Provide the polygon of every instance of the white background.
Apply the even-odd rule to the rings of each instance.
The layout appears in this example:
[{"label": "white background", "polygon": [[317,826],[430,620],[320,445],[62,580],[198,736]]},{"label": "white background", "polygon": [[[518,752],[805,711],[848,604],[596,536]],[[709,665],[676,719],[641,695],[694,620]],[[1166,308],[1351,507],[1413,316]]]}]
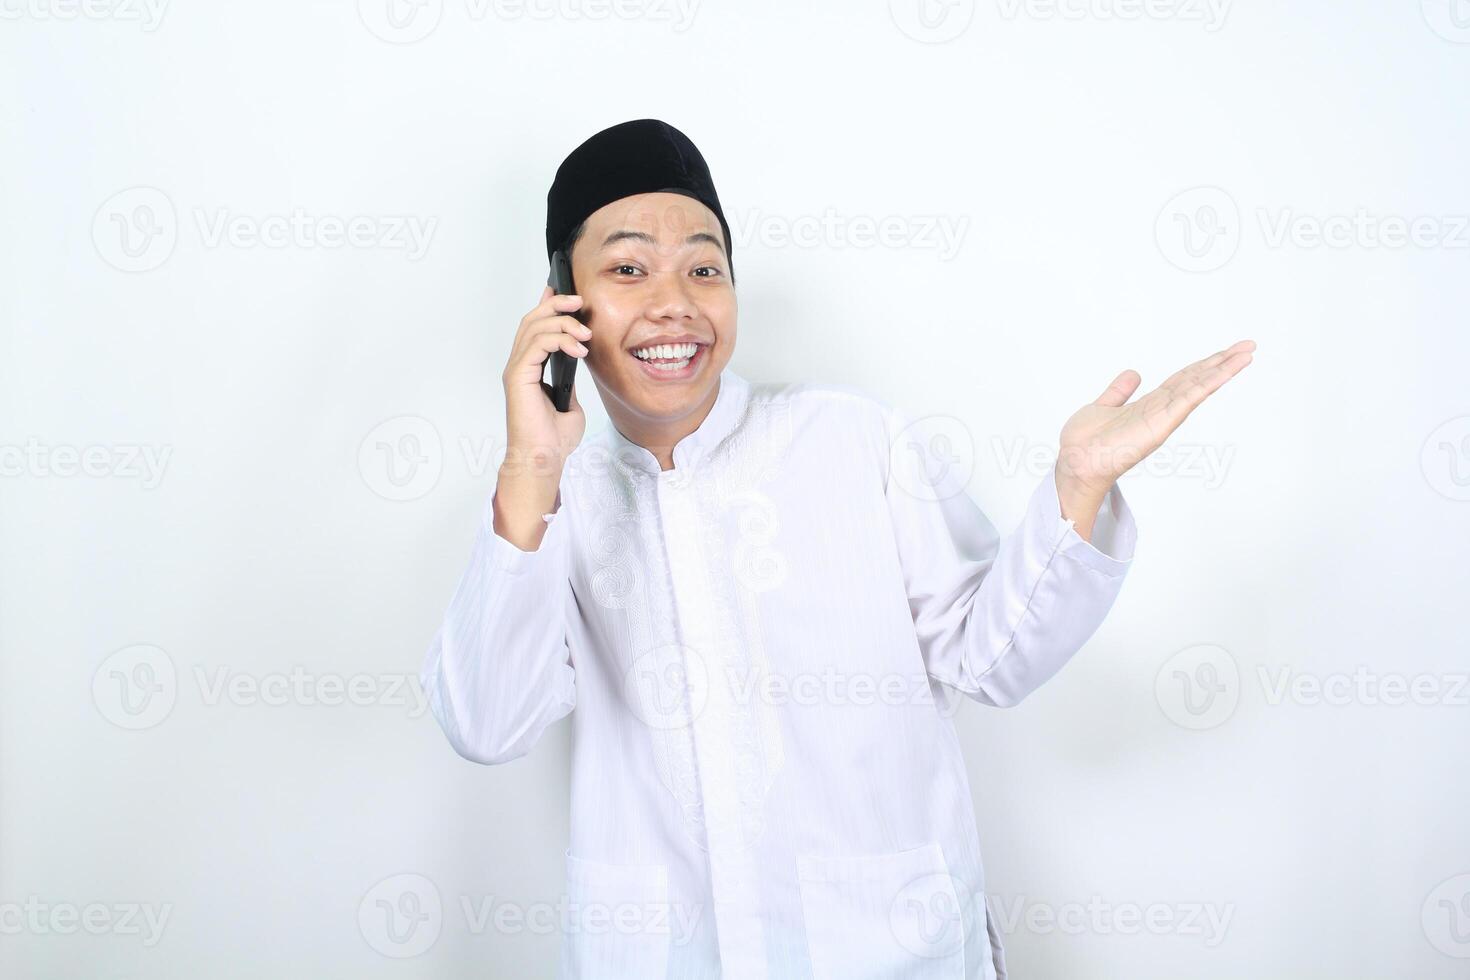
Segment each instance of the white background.
[{"label": "white background", "polygon": [[[1178,367],[1248,336],[1260,344],[1254,364],[1194,414],[1161,454],[1121,483],[1141,527],[1135,565],[1111,617],[1070,666],[1019,708],[959,711],[989,875],[1016,978],[1459,978],[1470,966],[1465,543],[1470,526],[1467,126],[1470,10],[1462,0],[1320,4],[1003,0],[654,3],[518,7],[431,0],[389,19],[387,1],[221,3],[0,0],[0,496],[0,972],[7,977],[537,977],[553,972],[556,936],[475,921],[483,902],[527,910],[559,894],[567,829],[568,723],[558,724],[526,760],[486,769],[459,760],[418,701],[412,683],[463,564],[504,443],[499,378],[513,329],[545,281],[544,197],[556,164],[580,140],[614,122],[653,115],[684,129],[707,155],[735,232],[741,339],[732,366],[747,379],[851,383],[961,433],[970,491],[1002,529],[1013,527],[1067,416],[1129,366],[1152,388]],[[418,929],[390,934],[382,905],[422,897]],[[249,236],[296,212],[309,230],[266,245]],[[357,218],[359,243],[336,244],[330,224]],[[580,378],[593,429],[605,423],[594,387]],[[396,224],[430,231],[413,249]]]}]

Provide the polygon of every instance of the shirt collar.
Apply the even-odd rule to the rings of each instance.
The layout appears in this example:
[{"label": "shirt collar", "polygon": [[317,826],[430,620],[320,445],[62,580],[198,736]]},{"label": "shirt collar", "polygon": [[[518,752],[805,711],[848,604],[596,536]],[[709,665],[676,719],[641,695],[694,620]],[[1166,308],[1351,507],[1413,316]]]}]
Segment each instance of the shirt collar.
[{"label": "shirt collar", "polygon": [[[720,374],[717,396],[707,415],[696,430],[682,438],[673,449],[674,472],[686,471],[692,468],[735,429],[744,416],[750,393],[750,383],[727,367]],[[608,434],[614,458],[627,468],[657,475],[662,472],[657,459],[652,452],[628,439],[609,421]]]}]

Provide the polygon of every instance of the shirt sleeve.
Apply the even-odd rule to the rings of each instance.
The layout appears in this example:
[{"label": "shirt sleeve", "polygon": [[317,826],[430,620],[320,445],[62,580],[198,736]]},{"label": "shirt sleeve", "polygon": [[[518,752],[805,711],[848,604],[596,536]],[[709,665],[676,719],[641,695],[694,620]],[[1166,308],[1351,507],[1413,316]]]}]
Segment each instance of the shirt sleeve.
[{"label": "shirt sleeve", "polygon": [[456,751],[468,760],[484,764],[500,764],[526,755],[549,725],[570,713],[575,704],[574,674],[567,641],[566,612],[571,606],[569,521],[563,507],[553,513],[537,550],[524,552],[494,532],[492,495],[484,510],[467,568],[462,574],[446,614],[430,646],[420,677],[431,711]]},{"label": "shirt sleeve", "polygon": [[1062,517],[1053,467],[1034,490],[1019,526],[1003,539],[963,488],[953,468],[947,471],[931,452],[933,445],[903,414],[884,407],[889,453],[885,490],[908,598],[926,670],[932,677],[985,704],[1013,706],[1055,674],[1094,633],[1115,601],[1133,557],[1137,531],[1133,516],[1117,485],[1112,486],[1095,522],[1092,543],[1080,537],[1072,520]]}]

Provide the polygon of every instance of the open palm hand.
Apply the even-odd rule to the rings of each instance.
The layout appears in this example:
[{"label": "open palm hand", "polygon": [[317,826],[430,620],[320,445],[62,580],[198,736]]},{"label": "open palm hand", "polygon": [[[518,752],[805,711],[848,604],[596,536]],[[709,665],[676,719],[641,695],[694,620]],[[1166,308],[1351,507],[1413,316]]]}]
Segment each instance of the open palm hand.
[{"label": "open palm hand", "polygon": [[1246,339],[1181,369],[1151,392],[1129,403],[1142,381],[1137,371],[1122,371],[1098,399],[1075,412],[1062,428],[1056,474],[1057,486],[1064,497],[1100,502],[1119,477],[1162,445],[1169,436],[1198,405],[1251,362],[1256,342]]}]

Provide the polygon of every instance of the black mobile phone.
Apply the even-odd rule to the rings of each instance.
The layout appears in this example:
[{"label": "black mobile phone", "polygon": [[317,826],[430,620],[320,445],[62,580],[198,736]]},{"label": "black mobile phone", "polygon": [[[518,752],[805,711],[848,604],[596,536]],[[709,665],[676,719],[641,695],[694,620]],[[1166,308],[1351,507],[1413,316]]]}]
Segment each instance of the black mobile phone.
[{"label": "black mobile phone", "polygon": [[[572,392],[578,359],[558,349],[551,352],[546,363],[550,365],[550,383],[543,374],[542,386],[559,412],[569,412]],[[575,293],[569,257],[561,249],[551,255],[548,283],[555,294],[563,295]],[[580,311],[570,314],[581,322]]]}]

